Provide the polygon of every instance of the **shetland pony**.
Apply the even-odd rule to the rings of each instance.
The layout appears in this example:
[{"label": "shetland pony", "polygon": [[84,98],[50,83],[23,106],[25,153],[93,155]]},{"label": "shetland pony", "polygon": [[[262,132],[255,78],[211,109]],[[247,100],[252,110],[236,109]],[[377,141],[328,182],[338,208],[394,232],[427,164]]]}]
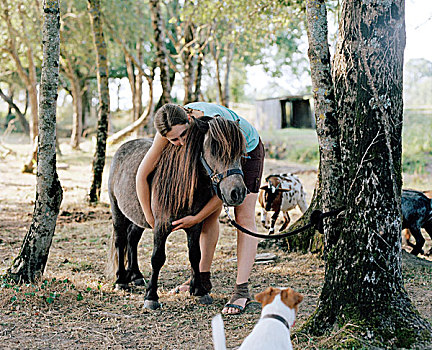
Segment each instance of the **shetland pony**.
[{"label": "shetland pony", "polygon": [[[144,307],[155,310],[161,306],[158,301],[157,284],[159,273],[166,259],[165,250],[166,241],[173,228],[171,222],[179,218],[197,214],[211,198],[215,190],[223,201],[228,205],[235,206],[242,203],[247,193],[241,170],[241,158],[245,150],[245,141],[237,123],[221,118],[202,117],[191,122],[186,138],[185,146],[176,146],[169,144],[164,149],[151,181],[151,190],[152,194],[151,205],[155,217],[153,253],[151,259],[152,273],[147,287]],[[151,139],[138,139],[127,142],[120,147],[113,157],[108,183],[108,191],[111,204],[113,227],[112,244],[114,248],[110,260],[112,270],[116,270],[116,288],[125,288],[131,283],[139,285],[146,284],[138,266],[137,247],[144,228],[149,228],[136,194],[136,175],[138,167],[151,145]],[[192,270],[190,289],[191,295],[199,296],[202,303],[210,303],[211,299],[201,282],[199,270],[201,255],[199,241],[202,222],[186,230],[190,262]],[[127,259],[127,268],[124,267]]]}]

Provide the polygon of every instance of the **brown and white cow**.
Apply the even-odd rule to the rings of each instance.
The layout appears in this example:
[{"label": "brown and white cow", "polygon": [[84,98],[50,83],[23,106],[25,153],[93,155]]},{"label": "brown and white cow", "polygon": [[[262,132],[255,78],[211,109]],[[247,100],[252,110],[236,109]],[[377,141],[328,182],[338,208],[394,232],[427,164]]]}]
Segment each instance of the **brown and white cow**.
[{"label": "brown and white cow", "polygon": [[[307,209],[306,194],[300,181],[297,176],[289,173],[284,173],[282,174],[276,174],[267,176],[265,180],[267,184],[261,187],[258,200],[262,208],[261,211],[261,221],[265,228],[269,229],[269,234],[273,234],[275,224],[280,212],[282,211],[284,221],[278,232],[284,231],[290,221],[288,211],[294,208],[298,205],[303,214]],[[268,223],[268,211],[273,211],[274,213],[271,217],[271,223],[269,227]]]}]

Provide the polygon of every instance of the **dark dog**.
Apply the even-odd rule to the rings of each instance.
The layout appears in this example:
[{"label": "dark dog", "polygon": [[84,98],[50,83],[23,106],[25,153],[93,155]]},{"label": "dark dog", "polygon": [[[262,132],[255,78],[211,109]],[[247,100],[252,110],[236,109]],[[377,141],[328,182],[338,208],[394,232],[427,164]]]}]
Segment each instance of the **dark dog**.
[{"label": "dark dog", "polygon": [[[410,236],[405,232],[405,236],[407,239],[407,244],[413,248],[411,252],[412,254],[417,255],[421,253],[423,254],[423,247],[425,240],[421,232],[421,228],[424,228],[432,239],[432,201],[424,193],[413,190],[402,190],[402,208],[403,222],[402,229],[408,229],[415,239],[415,245],[409,241]],[[432,253],[432,248],[425,254],[430,256]]]}]

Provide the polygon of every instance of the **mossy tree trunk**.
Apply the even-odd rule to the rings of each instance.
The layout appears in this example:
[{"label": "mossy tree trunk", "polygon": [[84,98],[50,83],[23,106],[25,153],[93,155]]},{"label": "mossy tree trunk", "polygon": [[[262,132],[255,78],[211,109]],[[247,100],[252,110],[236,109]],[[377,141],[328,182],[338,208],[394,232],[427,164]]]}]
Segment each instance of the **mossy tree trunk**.
[{"label": "mossy tree trunk", "polygon": [[43,274],[56,225],[56,221],[62,199],[62,191],[56,170],[56,109],[59,69],[59,56],[60,38],[59,31],[60,21],[59,0],[44,0],[44,22],[42,31],[43,51],[43,61],[40,90],[39,123],[39,143],[37,161],[37,174],[36,197],[32,223],[28,232],[25,237],[19,254],[8,271],[7,276],[18,282],[25,283],[34,281]]},{"label": "mossy tree trunk", "polygon": [[343,3],[338,43],[333,64],[333,80],[329,78],[330,66],[327,51],[326,9],[324,0],[307,0],[307,9],[311,67],[318,118],[317,123],[321,156],[320,175],[322,195],[322,204],[324,208],[340,204],[341,200],[346,208],[343,219],[334,220],[325,228],[326,261],[325,280],[317,310],[302,329],[318,336],[336,326],[347,328],[347,333],[356,335],[351,339],[363,338],[377,346],[404,347],[411,348],[432,341],[432,328],[414,309],[403,286],[401,267],[401,140],[403,105],[402,95],[403,53],[405,45],[405,27],[404,0],[365,2],[348,0]]},{"label": "mossy tree trunk", "polygon": [[99,201],[102,184],[102,178],[105,161],[109,114],[110,112],[110,101],[108,83],[109,76],[108,72],[107,55],[107,49],[104,36],[101,19],[101,13],[100,0],[88,0],[88,8],[93,35],[93,39],[96,53],[97,73],[98,94],[99,98],[98,113],[97,143],[93,161],[93,178],[89,195],[89,203],[96,203]]}]

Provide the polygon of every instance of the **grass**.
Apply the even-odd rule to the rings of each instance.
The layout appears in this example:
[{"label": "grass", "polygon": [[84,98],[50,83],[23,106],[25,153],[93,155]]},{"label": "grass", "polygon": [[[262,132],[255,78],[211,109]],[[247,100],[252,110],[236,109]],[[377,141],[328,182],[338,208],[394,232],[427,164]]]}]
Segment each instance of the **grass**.
[{"label": "grass", "polygon": [[260,132],[261,137],[266,147],[266,155],[271,158],[280,159],[317,166],[319,157],[317,136],[314,129],[308,129],[288,128],[286,129],[263,131]]},{"label": "grass", "polygon": [[402,143],[403,147],[402,164],[403,162],[403,171],[407,173],[424,173],[427,167],[432,165],[432,111],[422,113],[417,111],[407,111],[404,116],[404,123]]}]

